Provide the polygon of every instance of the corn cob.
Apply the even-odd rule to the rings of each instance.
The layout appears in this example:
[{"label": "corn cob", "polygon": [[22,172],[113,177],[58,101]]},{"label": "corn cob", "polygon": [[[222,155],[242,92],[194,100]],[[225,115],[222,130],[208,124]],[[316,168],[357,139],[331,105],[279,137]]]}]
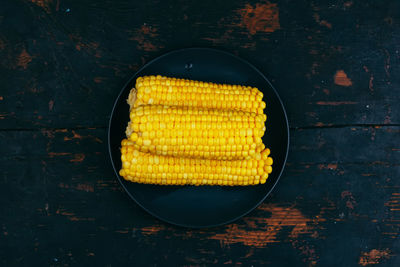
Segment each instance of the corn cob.
[{"label": "corn cob", "polygon": [[171,78],[158,75],[156,76],[149,76],[139,77],[136,81],[135,88],[132,92],[136,93],[136,100],[133,107],[151,104],[158,104],[174,106],[183,106],[207,108],[222,109],[233,109],[262,114],[266,104],[262,101],[263,95],[257,88],[247,86],[220,84],[183,79]]},{"label": "corn cob", "polygon": [[213,159],[233,160],[236,159],[247,159],[262,151],[265,147],[262,142],[261,137],[264,135],[266,115],[234,110],[205,109],[194,107],[173,107],[157,105],[148,105],[131,108],[130,117],[131,121],[128,125],[126,133],[135,148],[140,151],[161,155]]},{"label": "corn cob", "polygon": [[263,113],[265,106],[262,93],[255,88],[243,86],[218,84],[164,77],[158,75],[141,77],[136,80],[136,84],[129,94],[128,102],[130,106],[130,121],[126,130],[127,139],[122,140],[121,154],[122,168],[119,174],[127,180],[140,183],[167,185],[251,185],[265,183],[272,170],[272,158],[268,156],[270,152],[263,144],[261,138],[264,134],[266,117]]},{"label": "corn cob", "polygon": [[228,185],[232,186],[239,185],[249,185],[264,184],[272,170],[273,159],[269,156],[270,152],[268,148],[257,154],[252,159],[244,160],[225,161],[221,160],[200,159],[186,158],[179,158],[171,156],[163,156],[140,152],[134,147],[134,142],[124,139],[121,144],[122,145],[121,152],[122,168],[119,174],[127,180],[139,183],[165,185]]}]

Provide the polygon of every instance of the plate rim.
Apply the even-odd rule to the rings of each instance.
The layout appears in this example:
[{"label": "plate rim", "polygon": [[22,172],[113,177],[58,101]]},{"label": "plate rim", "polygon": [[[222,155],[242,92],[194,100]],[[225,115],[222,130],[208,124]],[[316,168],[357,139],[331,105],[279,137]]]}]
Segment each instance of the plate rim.
[{"label": "plate rim", "polygon": [[[261,71],[248,61],[236,55],[220,49],[204,47],[188,47],[190,48],[173,49],[154,58],[145,64],[132,75],[131,77],[123,86],[115,100],[114,104],[112,108],[108,125],[108,132],[107,136],[109,157],[115,174],[120,184],[132,200],[140,207],[148,213],[159,220],[175,226],[194,229],[213,228],[231,223],[247,215],[258,207],[271,194],[281,177],[285,168],[289,152],[290,142],[290,130],[289,123],[285,107],[280,97],[275,88],[266,76]],[[227,221],[215,224],[200,226],[186,225],[188,224],[174,222],[164,218],[151,211],[141,204],[129,191],[124,184],[119,174],[115,167],[111,151],[111,144],[110,140],[111,136],[111,125],[115,109],[120,98],[126,88],[138,74],[140,72],[148,66],[160,59],[171,54],[179,52],[187,51],[190,50],[203,50],[216,52],[225,54],[238,60],[257,72],[268,84],[272,89],[277,97],[282,108],[284,114],[287,137],[287,145],[282,168],[275,182],[265,196],[251,208],[242,214],[234,218]]]}]

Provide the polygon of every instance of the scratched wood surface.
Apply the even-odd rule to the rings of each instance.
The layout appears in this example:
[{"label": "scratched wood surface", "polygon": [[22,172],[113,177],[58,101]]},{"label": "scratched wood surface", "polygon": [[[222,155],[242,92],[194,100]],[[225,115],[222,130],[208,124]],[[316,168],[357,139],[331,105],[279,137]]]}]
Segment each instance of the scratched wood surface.
[{"label": "scratched wood surface", "polygon": [[[205,266],[213,265],[246,266],[400,266],[400,1],[290,1],[284,0],[262,1],[124,1],[26,0],[2,0],[0,6],[0,190],[0,265],[55,266]],[[192,46],[214,47],[234,53],[250,61],[271,79],[286,106],[291,127],[291,146],[286,170],[272,195],[252,213],[232,224],[212,229],[195,230],[180,228],[165,224],[145,213],[127,197],[114,176],[108,157],[106,136],[108,119],[114,100],[127,79],[146,62],[170,50]]]}]

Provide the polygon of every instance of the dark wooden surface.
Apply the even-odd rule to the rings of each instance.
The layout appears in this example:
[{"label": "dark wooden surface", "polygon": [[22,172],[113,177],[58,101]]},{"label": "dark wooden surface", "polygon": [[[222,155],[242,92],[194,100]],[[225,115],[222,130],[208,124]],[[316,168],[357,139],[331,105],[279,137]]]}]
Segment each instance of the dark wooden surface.
[{"label": "dark wooden surface", "polygon": [[[54,266],[204,266],[208,265],[245,266],[368,266],[400,266],[400,1],[394,1],[216,1],[140,1],[2,0],[0,6],[0,169],[0,265]],[[255,65],[271,79],[286,106],[291,127],[291,147],[286,170],[272,195],[258,208],[249,215],[232,224],[212,229],[198,230],[184,229],[165,224],[145,213],[126,196],[115,178],[108,158],[106,134],[109,115],[114,101],[123,85],[138,68],[153,58],[170,50],[192,46],[215,47],[237,54]]]}]

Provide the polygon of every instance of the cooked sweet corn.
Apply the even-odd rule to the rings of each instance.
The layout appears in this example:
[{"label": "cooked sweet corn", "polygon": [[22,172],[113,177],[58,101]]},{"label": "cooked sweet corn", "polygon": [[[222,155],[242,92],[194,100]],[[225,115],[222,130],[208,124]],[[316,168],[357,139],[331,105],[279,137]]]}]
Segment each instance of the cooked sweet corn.
[{"label": "cooked sweet corn", "polygon": [[130,107],[130,121],[126,129],[127,138],[121,141],[121,154],[122,168],[119,174],[127,180],[140,183],[166,185],[249,185],[264,184],[272,170],[272,159],[269,155],[271,151],[261,142],[265,129],[264,125],[267,118],[263,111],[265,107],[262,93],[255,88],[245,86],[218,84],[157,76],[146,76],[137,78],[135,87],[131,91],[128,98],[128,103]]},{"label": "cooked sweet corn", "polygon": [[173,78],[158,75],[156,76],[149,76],[139,77],[136,81],[135,87],[136,91],[136,100],[134,106],[153,104],[157,104],[179,106],[185,106],[222,109],[233,109],[262,114],[266,105],[263,100],[263,94],[257,88],[246,86],[237,85],[219,84],[214,83]]},{"label": "cooked sweet corn", "polygon": [[204,109],[195,107],[173,107],[157,105],[147,105],[132,108],[130,112],[130,122],[127,129],[127,135],[134,144],[135,148],[143,152],[149,152],[160,155],[192,157],[197,158],[230,160],[235,159],[246,159],[260,152],[265,148],[261,139],[264,134],[264,125],[267,115],[233,110]]},{"label": "cooked sweet corn", "polygon": [[249,185],[264,184],[272,170],[272,158],[268,156],[270,152],[267,148],[261,152],[256,154],[253,158],[245,160],[235,160],[231,161],[187,158],[168,156],[164,156],[141,152],[136,149],[132,141],[124,139],[121,144],[122,145],[121,152],[122,168],[119,174],[127,180],[139,183],[165,185],[227,185],[231,186],[240,185]]}]

